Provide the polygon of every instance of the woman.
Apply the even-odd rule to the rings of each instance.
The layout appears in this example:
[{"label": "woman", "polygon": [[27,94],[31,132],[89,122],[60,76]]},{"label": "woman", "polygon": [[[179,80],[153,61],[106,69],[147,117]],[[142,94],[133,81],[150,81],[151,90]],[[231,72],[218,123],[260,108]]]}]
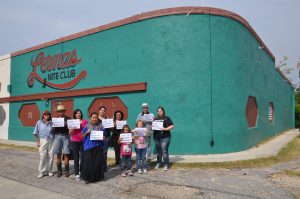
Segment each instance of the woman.
[{"label": "woman", "polygon": [[[107,172],[107,154],[109,145],[110,137],[110,133],[111,129],[106,129],[106,132],[104,136],[105,136],[105,140],[103,149],[104,161],[103,166],[104,168],[104,172]],[[107,119],[106,114],[106,107],[104,106],[100,106],[99,109],[99,121],[101,124],[103,119]]]},{"label": "woman", "polygon": [[[98,113],[94,112],[90,115],[90,123],[89,123],[83,128],[82,135],[84,139],[84,150],[82,159],[81,170],[81,178],[86,181],[86,183],[92,182],[96,182],[101,180],[104,179],[103,162],[103,149],[104,141],[106,140],[91,140],[90,137],[90,133],[93,131],[103,131],[103,134],[105,134],[105,130],[102,125],[99,121],[98,117]],[[105,137],[102,138],[105,139]]]},{"label": "woman", "polygon": [[115,163],[116,165],[120,165],[120,144],[118,142],[120,136],[121,130],[122,129],[117,129],[116,124],[117,121],[119,121],[123,120],[124,116],[123,112],[119,110],[116,110],[114,114],[114,122],[115,128],[114,126],[113,132],[111,138],[110,146],[114,147],[115,155]]},{"label": "woman", "polygon": [[78,129],[71,129],[70,128],[69,133],[71,137],[71,146],[73,154],[74,160],[74,164],[75,176],[76,180],[80,180],[80,174],[79,176],[80,166],[79,164],[80,160],[81,155],[82,157],[83,151],[83,138],[81,133],[83,129],[84,126],[88,124],[87,120],[83,119],[83,115],[81,110],[80,109],[76,109],[73,113],[73,118],[75,119],[79,119],[80,121],[80,128]]},{"label": "woman", "polygon": [[[53,164],[53,140],[52,127],[51,116],[50,112],[47,110],[43,112],[41,120],[37,121],[35,128],[33,133],[36,141],[37,147],[38,148],[39,148],[40,157],[39,168],[39,175],[36,177],[40,178],[46,175],[53,176],[52,168]],[[39,135],[40,139],[39,141],[38,137]]]},{"label": "woman", "polygon": [[165,115],[165,111],[163,107],[161,107],[161,106],[157,108],[157,117],[153,120],[159,122],[163,122],[163,128],[160,129],[162,130],[154,130],[153,133],[153,137],[157,152],[157,163],[154,169],[158,169],[160,166],[162,162],[164,166],[164,170],[167,171],[169,166],[169,155],[168,150],[171,138],[171,134],[170,130],[174,127],[173,123],[171,119]]}]

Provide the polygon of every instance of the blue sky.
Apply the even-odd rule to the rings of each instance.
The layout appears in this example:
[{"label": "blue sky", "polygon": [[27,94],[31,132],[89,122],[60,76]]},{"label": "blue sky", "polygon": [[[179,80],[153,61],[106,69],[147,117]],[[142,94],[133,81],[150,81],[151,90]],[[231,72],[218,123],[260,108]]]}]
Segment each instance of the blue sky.
[{"label": "blue sky", "polygon": [[[204,6],[220,8],[234,12],[246,19],[268,47],[276,58],[276,61],[281,60],[284,56],[288,56],[288,67],[295,67],[300,57],[300,0],[180,0],[112,0],[108,1],[100,0],[43,0],[28,0],[24,1],[20,0],[2,0],[0,3],[0,55],[3,55],[20,50],[78,32],[125,18],[144,12],[165,8],[183,6]],[[295,82],[299,82],[299,77],[295,73],[288,76]]]}]

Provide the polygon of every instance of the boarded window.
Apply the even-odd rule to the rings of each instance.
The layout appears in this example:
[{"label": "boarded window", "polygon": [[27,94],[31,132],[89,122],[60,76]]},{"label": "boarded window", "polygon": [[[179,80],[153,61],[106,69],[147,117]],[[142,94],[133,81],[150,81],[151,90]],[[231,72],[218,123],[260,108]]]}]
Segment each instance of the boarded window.
[{"label": "boarded window", "polygon": [[274,107],[273,102],[269,102],[269,106],[268,109],[269,107],[268,115],[268,119],[270,124],[273,124],[274,122]]},{"label": "boarded window", "polygon": [[258,115],[258,108],[256,100],[256,97],[250,96],[249,95],[246,107],[246,118],[248,123],[248,127],[251,128],[256,127]]}]

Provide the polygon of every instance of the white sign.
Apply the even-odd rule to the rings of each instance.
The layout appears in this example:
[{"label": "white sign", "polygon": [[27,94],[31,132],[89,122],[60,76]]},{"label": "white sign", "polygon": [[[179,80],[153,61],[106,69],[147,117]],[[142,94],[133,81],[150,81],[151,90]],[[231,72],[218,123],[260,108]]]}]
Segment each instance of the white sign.
[{"label": "white sign", "polygon": [[67,123],[68,129],[80,129],[80,119],[71,119],[67,120]]},{"label": "white sign", "polygon": [[147,130],[146,128],[135,128],[136,135],[139,136],[146,136]]},{"label": "white sign", "polygon": [[143,116],[143,120],[146,122],[152,122],[154,118],[154,115],[152,114],[144,114]]},{"label": "white sign", "polygon": [[127,124],[127,121],[125,120],[121,120],[123,121],[116,121],[117,130],[118,129],[122,129],[125,124]]},{"label": "white sign", "polygon": [[121,133],[120,135],[121,143],[131,143],[132,141],[132,134],[130,133]]},{"label": "white sign", "polygon": [[154,120],[156,121],[153,121],[152,126],[152,130],[162,130],[163,126],[163,121],[158,120]]},{"label": "white sign", "polygon": [[64,127],[64,118],[52,118],[52,127]]},{"label": "white sign", "polygon": [[104,128],[113,128],[114,126],[113,119],[102,119],[102,123]]},{"label": "white sign", "polygon": [[103,131],[91,131],[90,136],[90,140],[103,140]]}]

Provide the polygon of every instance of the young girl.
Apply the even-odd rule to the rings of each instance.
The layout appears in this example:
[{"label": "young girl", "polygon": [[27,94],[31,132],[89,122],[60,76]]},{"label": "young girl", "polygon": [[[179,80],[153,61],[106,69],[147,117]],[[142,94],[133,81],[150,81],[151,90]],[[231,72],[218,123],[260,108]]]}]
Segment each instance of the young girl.
[{"label": "young girl", "polygon": [[[120,135],[118,142],[120,145],[121,143],[120,151],[121,157],[122,155],[121,164],[121,170],[122,174],[120,174],[124,177],[126,177],[127,172],[129,176],[133,176],[132,167],[132,162],[131,158],[132,154],[132,141],[130,142],[123,142],[123,140]],[[128,124],[124,125],[121,131],[121,134],[130,133],[130,128]],[[128,171],[126,169],[125,171],[125,166],[127,167]]]},{"label": "young girl", "polygon": [[149,130],[145,127],[145,122],[142,120],[138,120],[136,125],[137,129],[136,127],[132,132],[134,133],[134,137],[136,154],[136,163],[138,171],[138,173],[142,174],[142,173],[146,174],[147,172],[147,163],[146,159],[147,145],[148,145],[146,137],[151,135],[150,134]]}]

